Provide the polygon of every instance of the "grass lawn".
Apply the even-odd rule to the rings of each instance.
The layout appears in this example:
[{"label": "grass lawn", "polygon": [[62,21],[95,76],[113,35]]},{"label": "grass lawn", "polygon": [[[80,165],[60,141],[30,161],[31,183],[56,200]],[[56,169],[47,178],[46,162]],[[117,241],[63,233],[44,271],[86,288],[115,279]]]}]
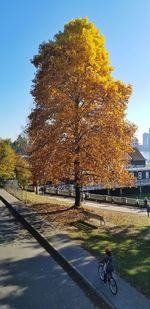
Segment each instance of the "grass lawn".
[{"label": "grass lawn", "polygon": [[140,291],[147,296],[150,297],[150,218],[145,217],[137,215],[120,213],[113,211],[106,210],[104,211],[98,210],[99,214],[103,215],[106,220],[106,226],[102,227],[97,230],[93,230],[89,232],[77,231],[72,233],[72,237],[77,241],[82,244],[82,246],[88,250],[94,255],[101,258],[103,255],[104,249],[107,245],[111,248],[113,253],[116,271],[120,276],[128,281]]},{"label": "grass lawn", "polygon": [[[46,197],[38,196],[33,193],[28,192],[24,192],[20,198],[27,202],[28,207],[30,207],[35,211],[42,214],[44,213],[44,217],[46,220],[56,222],[57,226],[62,230],[66,230],[72,238],[93,254],[95,256],[99,258],[103,256],[104,249],[107,245],[112,248],[115,264],[116,272],[123,278],[129,282],[149,298],[150,296],[150,218],[147,218],[146,214],[143,216],[118,212],[109,210],[103,210],[95,208],[86,208],[86,205],[77,210],[70,208],[71,203],[65,202],[61,202],[54,197]],[[106,225],[99,228],[88,231],[83,231],[69,225],[80,220],[87,221],[86,210],[104,217],[106,222]]]},{"label": "grass lawn", "polygon": [[57,200],[56,196],[52,197],[53,196],[39,195],[38,195],[33,192],[31,192],[23,190],[17,188],[9,187],[10,188],[6,188],[6,189],[8,192],[16,197],[21,200],[28,204],[40,204],[38,203],[47,204],[54,204],[54,205],[59,203],[60,205],[64,205],[68,204],[69,206],[70,202],[68,201],[63,201]]}]

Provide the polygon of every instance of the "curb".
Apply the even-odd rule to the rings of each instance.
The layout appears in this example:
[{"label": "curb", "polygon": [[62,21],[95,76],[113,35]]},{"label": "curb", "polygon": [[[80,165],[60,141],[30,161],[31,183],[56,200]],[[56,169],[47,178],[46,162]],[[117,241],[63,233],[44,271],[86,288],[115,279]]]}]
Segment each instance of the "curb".
[{"label": "curb", "polygon": [[40,244],[55,260],[58,263],[63,267],[78,284],[90,294],[90,298],[100,307],[99,302],[102,302],[111,308],[116,309],[118,308],[112,304],[102,292],[98,292],[91,282],[75,267],[71,263],[67,261],[65,257],[56,250],[39,232],[21,215],[10,203],[1,196],[0,195],[0,199],[11,212],[22,224],[36,239]]}]

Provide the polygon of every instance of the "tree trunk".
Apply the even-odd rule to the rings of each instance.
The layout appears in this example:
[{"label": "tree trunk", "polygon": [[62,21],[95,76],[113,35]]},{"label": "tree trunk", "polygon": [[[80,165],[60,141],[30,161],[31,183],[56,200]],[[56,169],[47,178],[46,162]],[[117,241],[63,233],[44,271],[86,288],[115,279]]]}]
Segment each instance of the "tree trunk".
[{"label": "tree trunk", "polygon": [[39,187],[40,186],[36,185],[36,194],[39,195]]},{"label": "tree trunk", "polygon": [[75,205],[73,206],[77,207],[75,208],[80,207],[81,203],[81,192],[80,177],[80,162],[81,161],[77,160],[74,162],[75,172]]},{"label": "tree trunk", "polygon": [[80,152],[79,139],[80,141],[79,124],[79,100],[77,99],[75,103],[76,109],[76,114],[75,131],[75,138],[76,148],[75,150],[76,158],[74,162],[75,180],[75,203],[74,207],[79,208],[81,204],[81,196],[80,191],[81,187],[80,182],[80,172],[81,174],[80,167],[80,160],[79,156]]},{"label": "tree trunk", "polygon": [[81,197],[80,186],[77,182],[77,184],[75,184],[75,207],[80,207],[81,203]]}]

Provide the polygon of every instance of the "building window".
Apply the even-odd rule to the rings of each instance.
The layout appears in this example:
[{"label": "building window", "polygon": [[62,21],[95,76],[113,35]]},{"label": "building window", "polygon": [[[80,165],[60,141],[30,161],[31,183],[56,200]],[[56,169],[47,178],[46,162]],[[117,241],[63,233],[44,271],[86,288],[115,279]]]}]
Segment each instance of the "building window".
[{"label": "building window", "polygon": [[138,179],[142,179],[142,172],[138,172]]},{"label": "building window", "polygon": [[146,179],[149,179],[149,173],[150,172],[146,171]]}]

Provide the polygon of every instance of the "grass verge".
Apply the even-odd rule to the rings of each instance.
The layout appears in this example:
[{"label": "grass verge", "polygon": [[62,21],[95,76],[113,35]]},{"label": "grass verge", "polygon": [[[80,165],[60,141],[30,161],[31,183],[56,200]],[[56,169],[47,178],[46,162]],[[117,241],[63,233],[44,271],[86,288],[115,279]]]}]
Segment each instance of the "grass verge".
[{"label": "grass verge", "polygon": [[103,255],[104,249],[107,245],[112,249],[115,265],[116,272],[123,278],[129,282],[134,286],[141,292],[148,297],[150,297],[150,229],[150,218],[144,217],[142,216],[106,210],[104,211],[98,210],[98,212],[105,217],[106,221],[106,226],[102,227],[97,230],[87,231],[75,231],[71,232],[71,237],[98,258],[101,258]]}]

